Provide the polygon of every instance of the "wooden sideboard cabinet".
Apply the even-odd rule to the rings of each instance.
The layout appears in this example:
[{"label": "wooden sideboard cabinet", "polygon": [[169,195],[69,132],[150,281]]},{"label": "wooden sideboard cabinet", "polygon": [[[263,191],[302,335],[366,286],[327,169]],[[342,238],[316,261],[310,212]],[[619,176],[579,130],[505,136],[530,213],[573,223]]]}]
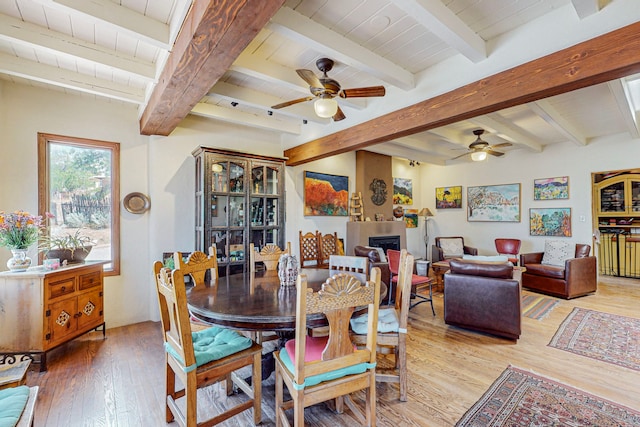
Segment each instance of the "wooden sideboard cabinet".
[{"label": "wooden sideboard cabinet", "polygon": [[0,272],[0,349],[0,353],[26,353],[39,356],[41,372],[46,370],[46,352],[91,330],[102,328],[103,338],[105,334],[103,284],[103,261],[88,261],[82,264],[76,264],[49,271],[40,266],[21,272]]}]

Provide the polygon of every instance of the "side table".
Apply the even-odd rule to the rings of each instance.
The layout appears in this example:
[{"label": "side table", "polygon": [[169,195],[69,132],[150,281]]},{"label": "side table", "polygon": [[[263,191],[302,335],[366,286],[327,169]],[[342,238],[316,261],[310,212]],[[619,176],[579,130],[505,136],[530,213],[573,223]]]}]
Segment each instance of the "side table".
[{"label": "side table", "polygon": [[449,269],[449,261],[440,261],[432,263],[432,267],[435,278],[435,284],[439,289],[440,291],[444,292],[444,275]]}]

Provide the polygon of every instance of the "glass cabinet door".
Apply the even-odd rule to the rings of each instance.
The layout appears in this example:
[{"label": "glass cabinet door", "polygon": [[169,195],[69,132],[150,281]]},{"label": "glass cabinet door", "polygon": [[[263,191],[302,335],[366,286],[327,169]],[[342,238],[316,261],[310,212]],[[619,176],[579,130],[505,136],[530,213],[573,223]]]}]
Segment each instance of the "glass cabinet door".
[{"label": "glass cabinet door", "polygon": [[600,192],[600,211],[612,213],[616,212],[625,213],[625,207],[624,192],[625,182],[621,181],[610,185],[601,189]]},{"label": "glass cabinet door", "polygon": [[266,203],[266,225],[271,226],[275,226],[279,224],[278,213],[278,198],[267,198]]},{"label": "glass cabinet door", "polygon": [[232,227],[242,227],[244,224],[244,219],[245,215],[244,210],[244,196],[229,196],[229,225]]},{"label": "glass cabinet door", "polygon": [[211,194],[210,217],[210,226],[215,227],[220,227],[227,226],[227,210],[228,196],[223,195]]},{"label": "glass cabinet door", "polygon": [[227,192],[228,178],[228,162],[223,161],[212,163],[211,168],[211,187],[212,192]]},{"label": "glass cabinet door", "polygon": [[251,190],[253,194],[264,194],[265,190],[265,184],[264,167],[262,166],[252,167],[251,178],[252,187]]},{"label": "glass cabinet door", "polygon": [[640,212],[640,181],[630,181],[631,185],[631,205],[630,207],[632,212]]},{"label": "glass cabinet door", "polygon": [[264,199],[260,197],[251,197],[251,226],[264,226]]},{"label": "glass cabinet door", "polygon": [[230,162],[229,179],[229,192],[234,193],[244,193],[244,178],[245,170],[243,165],[241,164]]},{"label": "glass cabinet door", "polygon": [[278,194],[278,169],[266,166],[268,167],[265,167],[266,171],[266,189],[265,193],[268,194],[274,195]]}]

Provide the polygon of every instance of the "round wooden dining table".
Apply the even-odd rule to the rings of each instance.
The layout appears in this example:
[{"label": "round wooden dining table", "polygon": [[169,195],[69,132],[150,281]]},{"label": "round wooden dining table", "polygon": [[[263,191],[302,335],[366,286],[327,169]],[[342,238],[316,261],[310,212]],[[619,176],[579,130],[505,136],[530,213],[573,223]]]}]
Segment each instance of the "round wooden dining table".
[{"label": "round wooden dining table", "polygon": [[[254,273],[240,273],[218,278],[218,280],[210,284],[195,287],[187,291],[188,308],[193,315],[203,321],[240,330],[255,331],[294,331],[296,324],[296,286],[280,286],[277,271],[263,271]],[[299,273],[307,276],[307,286],[318,291],[329,276],[329,269],[301,269]],[[322,313],[307,315],[307,324],[310,328],[327,325],[325,316]],[[381,301],[386,294],[387,290],[386,285],[381,283]]]}]

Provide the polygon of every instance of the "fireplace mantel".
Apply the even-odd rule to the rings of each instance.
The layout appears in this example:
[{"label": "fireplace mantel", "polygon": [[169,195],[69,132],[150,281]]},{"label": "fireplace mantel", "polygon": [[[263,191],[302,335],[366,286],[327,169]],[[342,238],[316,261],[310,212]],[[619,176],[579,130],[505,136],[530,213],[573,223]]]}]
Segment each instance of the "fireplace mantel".
[{"label": "fireplace mantel", "polygon": [[400,248],[407,248],[406,239],[406,225],[404,221],[348,221],[346,228],[346,255],[354,255],[353,248],[358,245],[365,246],[369,246],[369,237],[374,236],[385,236],[400,235]]}]

